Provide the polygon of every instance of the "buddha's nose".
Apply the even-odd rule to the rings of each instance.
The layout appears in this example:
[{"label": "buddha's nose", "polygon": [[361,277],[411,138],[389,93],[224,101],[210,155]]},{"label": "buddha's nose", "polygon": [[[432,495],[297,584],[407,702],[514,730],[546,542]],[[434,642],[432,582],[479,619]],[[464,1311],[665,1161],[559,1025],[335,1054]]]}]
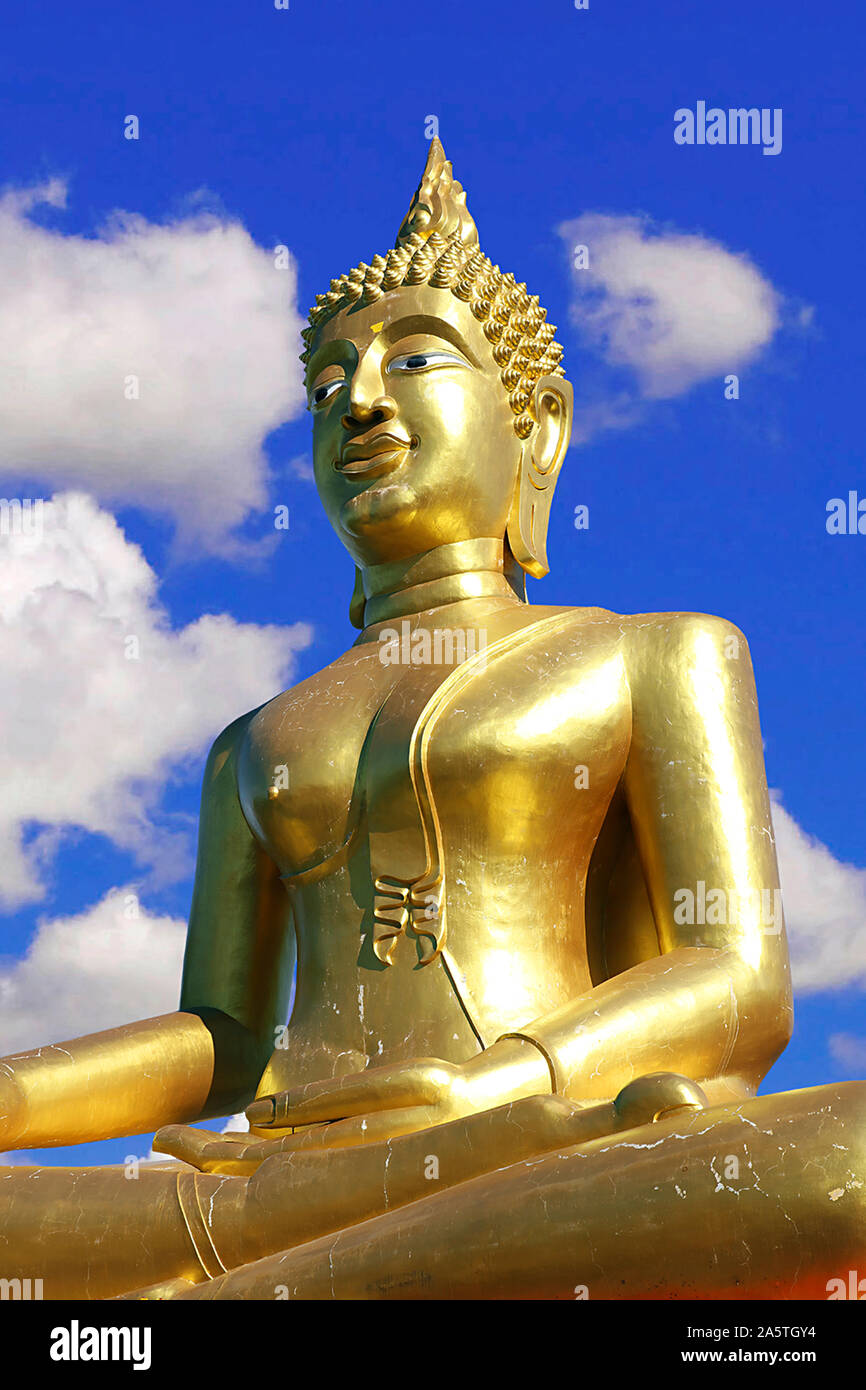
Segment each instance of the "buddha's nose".
[{"label": "buddha's nose", "polygon": [[351,430],[356,429],[360,426],[368,427],[394,418],[397,413],[397,405],[395,400],[383,392],[381,378],[375,380],[359,374],[351,384],[349,399],[349,407],[341,422],[346,429]]}]

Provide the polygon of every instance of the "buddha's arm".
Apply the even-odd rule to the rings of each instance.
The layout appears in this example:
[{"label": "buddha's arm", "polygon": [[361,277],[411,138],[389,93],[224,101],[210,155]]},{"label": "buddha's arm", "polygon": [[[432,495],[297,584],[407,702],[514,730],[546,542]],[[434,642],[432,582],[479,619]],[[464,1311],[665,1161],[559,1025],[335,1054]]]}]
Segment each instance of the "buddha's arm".
[{"label": "buddha's arm", "polygon": [[287,898],[272,862],[261,852],[247,827],[237,798],[236,755],[247,717],[231,726],[216,740],[207,762],[203,788],[197,869],[188,933],[180,1011],[0,1059],[0,1149],[61,1145],[147,1131],[167,1124],[188,1122],[236,1111],[250,1100],[274,1044],[275,1029],[285,1021],[292,964],[284,958],[293,948]]},{"label": "buddha's arm", "polygon": [[64,1145],[144,1132],[175,1119],[192,1119],[229,1110],[208,1106],[220,1042],[224,1046],[232,1024],[216,1016],[207,1019],[190,1012],[176,1012],[72,1040],[40,1047],[0,1059],[0,1148],[31,1148]]},{"label": "buddha's arm", "polygon": [[674,1070],[700,1081],[724,1078],[751,1091],[786,1044],[791,1028],[791,1001],[787,948],[777,893],[778,877],[753,678],[745,638],[723,620],[689,615],[635,619],[626,637],[634,711],[633,741],[625,777],[625,791],[657,930],[660,955],[629,968],[520,1032],[545,1052],[561,1092],[581,1100],[612,1095],[635,1075],[656,1070]]}]

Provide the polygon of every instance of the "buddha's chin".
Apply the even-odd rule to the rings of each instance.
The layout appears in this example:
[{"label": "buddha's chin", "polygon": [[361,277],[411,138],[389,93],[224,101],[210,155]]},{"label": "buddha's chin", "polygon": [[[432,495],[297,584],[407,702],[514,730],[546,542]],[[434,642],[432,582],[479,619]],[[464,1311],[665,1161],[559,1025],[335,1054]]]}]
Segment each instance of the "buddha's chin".
[{"label": "buddha's chin", "polygon": [[[372,484],[346,501],[341,507],[339,519],[340,527],[349,535],[367,539],[381,533],[384,548],[389,549],[393,546],[395,532],[412,523],[418,512],[419,502],[414,489],[406,483],[383,479],[379,485]],[[386,531],[390,544],[386,543]]]}]

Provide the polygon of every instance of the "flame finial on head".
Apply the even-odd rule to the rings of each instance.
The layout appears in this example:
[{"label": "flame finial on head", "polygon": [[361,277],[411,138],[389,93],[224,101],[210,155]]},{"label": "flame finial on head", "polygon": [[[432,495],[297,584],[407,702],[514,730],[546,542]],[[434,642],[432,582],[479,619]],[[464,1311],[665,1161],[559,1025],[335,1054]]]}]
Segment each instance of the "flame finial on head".
[{"label": "flame finial on head", "polygon": [[424,173],[396,238],[397,248],[409,241],[412,236],[419,234],[426,242],[434,232],[449,242],[457,233],[463,249],[473,251],[478,249],[478,231],[466,207],[466,194],[460,183],[454,179],[451,162],[446,159],[443,147],[439,139],[434,137],[431,141]]},{"label": "flame finial on head", "polygon": [[423,177],[398,233],[395,246],[384,256],[378,255],[335,280],[310,311],[308,327],[303,331],[305,347],[301,360],[307,363],[316,331],[336,313],[374,303],[386,293],[401,286],[425,285],[449,291],[468,305],[488,339],[515,417],[514,430],[522,440],[528,437],[537,423],[532,404],[536,383],[546,375],[562,376],[562,348],[555,340],[555,326],[546,322],[546,311],[511,274],[503,274],[480,249],[477,230],[466,206],[466,194],[455,178],[439,139],[432,139]]}]

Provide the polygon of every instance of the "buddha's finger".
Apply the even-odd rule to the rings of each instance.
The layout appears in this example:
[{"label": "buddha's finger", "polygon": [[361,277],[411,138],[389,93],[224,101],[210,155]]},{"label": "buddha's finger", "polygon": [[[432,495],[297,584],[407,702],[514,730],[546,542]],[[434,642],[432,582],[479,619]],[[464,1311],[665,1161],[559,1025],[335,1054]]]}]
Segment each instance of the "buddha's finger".
[{"label": "buddha's finger", "polygon": [[447,1117],[435,1114],[429,1106],[412,1106],[407,1108],[342,1119],[287,1137],[281,1141],[280,1151],[286,1153],[358,1146],[373,1143],[381,1143],[398,1136],[429,1128],[443,1121]]},{"label": "buddha's finger", "polygon": [[250,1147],[249,1135],[242,1133],[232,1133],[221,1135],[189,1126],[174,1125],[161,1128],[155,1135],[152,1146],[155,1153],[163,1153],[201,1168],[203,1161],[215,1158],[241,1157],[244,1149]]},{"label": "buddha's finger", "polygon": [[155,1133],[152,1143],[152,1150],[156,1153],[164,1154],[188,1162],[195,1163],[202,1151],[207,1139],[213,1137],[191,1127],[180,1125],[171,1125],[163,1127]]},{"label": "buddha's finger", "polygon": [[[240,1136],[244,1142],[238,1143],[224,1142],[220,1139],[215,1139],[203,1145],[194,1157],[191,1153],[177,1154],[204,1173],[237,1176],[248,1176],[254,1174],[267,1159],[283,1153],[292,1153],[302,1149],[321,1149],[328,1147],[315,1139],[320,1131],[330,1129],[328,1125],[306,1126],[300,1131],[291,1132],[278,1138],[263,1139]],[[230,1139],[239,1136],[226,1136]]]},{"label": "buddha's finger", "polygon": [[186,1126],[173,1126],[160,1133],[158,1146],[154,1141],[154,1149],[186,1162],[203,1173],[242,1176],[253,1174],[268,1157],[282,1152],[287,1136],[264,1139],[244,1133],[230,1133],[218,1136]]},{"label": "buddha's finger", "polygon": [[417,1104],[425,1099],[423,1081],[410,1070],[402,1068],[392,1073],[382,1072],[368,1076],[354,1076],[323,1082],[311,1083],[305,1087],[279,1093],[253,1102],[245,1111],[250,1123],[258,1129],[277,1128],[336,1121],[355,1116]]}]

